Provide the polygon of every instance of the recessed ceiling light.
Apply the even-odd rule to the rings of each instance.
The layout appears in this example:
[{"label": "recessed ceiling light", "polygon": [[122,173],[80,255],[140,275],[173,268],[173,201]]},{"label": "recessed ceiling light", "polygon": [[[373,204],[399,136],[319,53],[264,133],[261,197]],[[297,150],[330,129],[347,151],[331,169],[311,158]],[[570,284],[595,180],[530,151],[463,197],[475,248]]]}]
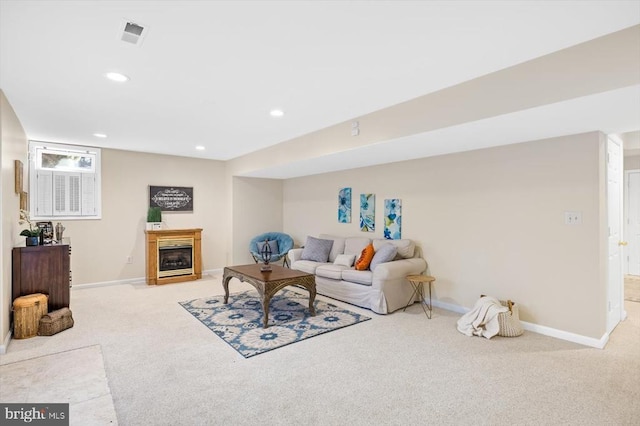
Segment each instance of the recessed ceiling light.
[{"label": "recessed ceiling light", "polygon": [[270,111],[270,115],[273,117],[282,117],[284,114],[283,110],[275,109]]},{"label": "recessed ceiling light", "polygon": [[100,133],[95,133],[92,135],[98,138],[106,138],[107,136],[106,134]]},{"label": "recessed ceiling light", "polygon": [[195,147],[197,149],[195,150],[199,150],[201,151],[205,150],[205,147],[201,145],[199,145]]},{"label": "recessed ceiling light", "polygon": [[116,82],[125,82],[129,80],[129,77],[123,74],[115,72],[110,72],[106,74],[105,73],[106,78]]}]

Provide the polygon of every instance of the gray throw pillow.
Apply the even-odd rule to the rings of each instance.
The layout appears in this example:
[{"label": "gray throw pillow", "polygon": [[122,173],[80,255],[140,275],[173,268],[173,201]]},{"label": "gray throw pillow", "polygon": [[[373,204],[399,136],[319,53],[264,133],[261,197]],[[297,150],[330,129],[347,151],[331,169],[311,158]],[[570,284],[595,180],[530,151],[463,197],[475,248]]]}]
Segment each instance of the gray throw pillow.
[{"label": "gray throw pillow", "polygon": [[320,239],[308,236],[305,243],[301,256],[301,260],[309,260],[324,263],[328,261],[330,251],[333,245],[333,240]]},{"label": "gray throw pillow", "polygon": [[[274,257],[279,254],[279,249],[278,244],[276,240],[269,240],[271,241],[267,241],[270,248],[271,249],[272,257]],[[261,241],[257,242],[258,253],[262,254],[262,251],[264,247],[265,243],[264,241]]]},{"label": "gray throw pillow", "polygon": [[397,247],[392,244],[388,243],[381,246],[375,253],[371,261],[369,268],[373,272],[377,266],[382,263],[388,262],[394,259],[397,253]]}]

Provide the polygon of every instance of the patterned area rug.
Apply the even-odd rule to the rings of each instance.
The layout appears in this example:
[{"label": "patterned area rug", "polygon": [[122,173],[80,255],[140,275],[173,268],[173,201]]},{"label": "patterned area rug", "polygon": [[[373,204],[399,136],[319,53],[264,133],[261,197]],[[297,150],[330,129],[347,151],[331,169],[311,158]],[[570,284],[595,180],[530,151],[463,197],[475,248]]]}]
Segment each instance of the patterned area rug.
[{"label": "patterned area rug", "polygon": [[308,308],[308,296],[306,292],[302,294],[285,289],[274,296],[270,302],[269,325],[267,329],[262,328],[263,313],[259,296],[256,290],[230,294],[229,303],[224,305],[224,296],[217,296],[180,302],[185,309],[246,358],[315,336],[369,320],[369,317],[346,310],[325,302],[315,299],[316,316],[310,316]]}]

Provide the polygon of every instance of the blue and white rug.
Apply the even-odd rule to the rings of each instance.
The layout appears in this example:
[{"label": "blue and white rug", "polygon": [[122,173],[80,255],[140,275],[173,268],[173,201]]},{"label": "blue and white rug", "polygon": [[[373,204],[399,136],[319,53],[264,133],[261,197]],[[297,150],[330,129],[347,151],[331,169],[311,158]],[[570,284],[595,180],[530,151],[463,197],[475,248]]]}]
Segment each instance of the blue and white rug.
[{"label": "blue and white rug", "polygon": [[229,303],[225,305],[223,295],[181,302],[180,305],[246,358],[315,336],[368,320],[371,318],[316,299],[314,303],[317,316],[310,316],[308,305],[308,293],[299,293],[284,289],[275,295],[270,302],[269,327],[265,329],[262,327],[263,313],[259,295],[254,290],[230,294]]}]

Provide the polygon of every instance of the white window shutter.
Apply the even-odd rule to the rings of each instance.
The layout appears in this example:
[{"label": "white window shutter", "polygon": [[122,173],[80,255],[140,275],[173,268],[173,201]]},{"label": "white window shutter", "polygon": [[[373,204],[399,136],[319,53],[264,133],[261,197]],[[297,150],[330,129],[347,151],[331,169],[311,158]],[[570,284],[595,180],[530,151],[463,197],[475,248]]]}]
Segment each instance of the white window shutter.
[{"label": "white window shutter", "polygon": [[32,197],[35,205],[32,209],[35,207],[36,216],[48,216],[52,215],[52,210],[53,204],[52,200],[53,192],[53,177],[51,171],[38,170],[35,174],[36,182],[36,192]]},{"label": "white window shutter", "polygon": [[67,210],[67,194],[66,175],[59,173],[53,173],[52,171],[53,175],[53,189],[54,193],[53,214],[57,216],[61,216],[66,214]]},{"label": "white window shutter", "polygon": [[81,195],[80,190],[80,174],[76,175],[68,175],[68,196],[69,203],[68,214],[75,215],[81,214],[80,207],[80,199]]},{"label": "white window shutter", "polygon": [[82,204],[81,214],[90,216],[96,214],[96,201],[95,174],[83,173],[82,176],[82,180],[81,184],[82,194],[81,196]]}]

